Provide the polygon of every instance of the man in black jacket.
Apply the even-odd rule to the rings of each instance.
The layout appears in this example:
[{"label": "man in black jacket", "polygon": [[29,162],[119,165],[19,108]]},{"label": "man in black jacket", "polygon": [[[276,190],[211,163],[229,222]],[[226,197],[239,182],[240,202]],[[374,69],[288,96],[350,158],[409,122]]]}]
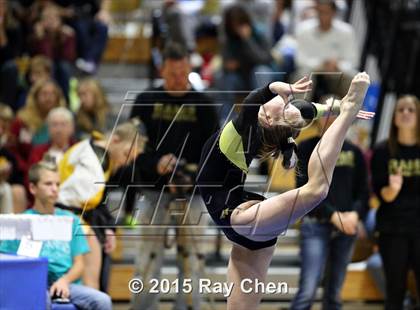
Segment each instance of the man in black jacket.
[{"label": "man in black jacket", "polygon": [[[166,231],[168,227],[174,227],[172,222],[187,224],[198,224],[203,207],[202,199],[193,193],[194,169],[200,160],[201,150],[205,142],[218,128],[218,120],[215,108],[210,99],[204,94],[194,90],[189,83],[188,76],[191,71],[187,52],[181,45],[174,43],[169,43],[163,52],[163,64],[160,72],[165,83],[161,86],[144,91],[137,97],[131,113],[131,117],[139,117],[143,122],[149,139],[145,153],[138,156],[136,163],[136,173],[141,181],[141,192],[144,196],[142,207],[139,211],[137,221],[141,225],[142,237],[139,260],[136,271],[146,285],[151,278],[160,279],[160,270],[162,265]],[[198,274],[197,265],[193,256],[194,237],[188,236],[182,244],[178,244],[178,250],[185,259],[192,260],[189,264],[179,265],[181,272],[179,278],[182,284],[182,279],[187,279]],[[158,294],[148,294],[146,288],[143,293],[134,296],[133,301],[134,309],[155,309],[157,305]],[[194,294],[195,298],[178,295],[178,304],[180,308],[190,307],[195,309],[199,307],[199,301],[198,294]],[[176,200],[184,211],[177,215],[168,205]],[[195,234],[199,233],[199,229],[193,228]]]},{"label": "man in black jacket", "polygon": [[[319,282],[323,279],[323,309],[341,309],[340,295],[348,264],[351,258],[359,221],[365,216],[367,209],[368,190],[366,164],[362,153],[359,148],[345,140],[335,168],[328,196],[321,204],[303,218],[301,226],[301,240],[300,245],[301,267],[299,285],[299,289],[291,305],[291,309],[307,309],[311,308]],[[298,157],[299,158],[296,182],[298,187],[306,183],[308,179],[307,172],[307,165],[311,154],[317,144],[322,137],[320,135],[304,141],[299,144]],[[334,121],[332,116],[324,123],[319,121],[319,133],[323,131]]]}]

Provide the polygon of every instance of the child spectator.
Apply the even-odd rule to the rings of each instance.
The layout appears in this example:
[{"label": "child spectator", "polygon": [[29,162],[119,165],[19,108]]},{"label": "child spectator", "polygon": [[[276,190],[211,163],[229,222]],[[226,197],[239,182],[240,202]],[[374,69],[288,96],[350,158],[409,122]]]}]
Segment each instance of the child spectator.
[{"label": "child spectator", "polygon": [[[90,251],[85,237],[81,231],[81,224],[79,218],[71,213],[54,207],[58,197],[59,181],[59,177],[56,166],[50,163],[44,162],[40,162],[31,167],[29,171],[30,191],[35,196],[35,201],[32,208],[25,211],[25,214],[45,215],[68,216],[73,218],[72,231],[72,237],[70,241],[43,241],[40,256],[48,258],[48,275],[49,297],[47,302],[49,310],[50,298],[56,297],[69,299],[78,309],[93,310],[105,310],[112,309],[112,304],[109,296],[94,289],[81,285],[80,279],[84,268],[83,257]],[[21,241],[9,240],[0,242],[0,251],[11,253],[16,253]]]}]

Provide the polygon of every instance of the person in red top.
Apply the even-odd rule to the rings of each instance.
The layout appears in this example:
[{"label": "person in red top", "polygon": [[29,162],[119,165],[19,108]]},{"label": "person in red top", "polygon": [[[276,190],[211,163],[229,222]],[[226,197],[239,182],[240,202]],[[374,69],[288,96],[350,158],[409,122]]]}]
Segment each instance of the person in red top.
[{"label": "person in red top", "polygon": [[19,169],[25,173],[28,169],[28,160],[33,146],[48,142],[49,136],[45,121],[48,114],[53,108],[65,106],[64,96],[58,86],[51,80],[37,82],[31,89],[27,97],[25,106],[18,112],[16,117],[11,124],[10,131],[10,139],[7,146],[10,151],[15,155],[18,162]]}]

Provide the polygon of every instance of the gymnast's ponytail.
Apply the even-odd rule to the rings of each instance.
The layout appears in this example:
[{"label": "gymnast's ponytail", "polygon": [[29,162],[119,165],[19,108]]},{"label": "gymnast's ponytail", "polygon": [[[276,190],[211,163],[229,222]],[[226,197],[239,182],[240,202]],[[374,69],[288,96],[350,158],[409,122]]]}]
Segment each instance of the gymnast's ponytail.
[{"label": "gymnast's ponytail", "polygon": [[298,160],[296,152],[297,152],[297,146],[293,138],[289,136],[288,141],[288,142],[284,149],[282,151],[282,157],[283,155],[282,164],[283,168],[288,170],[289,169],[293,169],[296,165]]},{"label": "gymnast's ponytail", "polygon": [[271,128],[265,128],[261,127],[262,133],[263,145],[261,151],[261,155],[262,159],[266,159],[270,157],[277,158],[281,154],[283,158],[282,163],[283,168],[288,169],[292,169],[296,166],[298,158],[296,153],[297,151],[297,146],[294,139],[299,135],[300,131],[287,126],[275,126]]}]

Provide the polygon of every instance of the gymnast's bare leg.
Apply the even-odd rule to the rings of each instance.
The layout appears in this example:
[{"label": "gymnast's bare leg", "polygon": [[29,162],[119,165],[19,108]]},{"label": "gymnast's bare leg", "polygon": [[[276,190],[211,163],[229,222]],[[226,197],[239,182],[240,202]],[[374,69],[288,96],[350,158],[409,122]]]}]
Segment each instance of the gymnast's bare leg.
[{"label": "gymnast's bare leg", "polygon": [[[348,129],[356,117],[362,105],[369,83],[369,76],[365,73],[359,73],[353,79],[347,95],[341,101],[340,114],[334,122],[325,133],[312,154],[308,166],[308,183],[301,187],[284,193],[260,202],[254,201],[249,201],[240,205],[232,214],[231,219],[232,227],[239,233],[252,240],[259,241],[266,241],[276,237],[281,233],[286,230],[288,226],[317,206],[327,196],[335,165]],[[253,281],[258,280],[264,283],[275,246],[254,251],[250,250],[233,243],[228,269],[228,281],[234,283],[234,289],[228,300],[228,309],[257,309],[262,293],[247,294],[240,291],[240,282],[246,277]]]}]

